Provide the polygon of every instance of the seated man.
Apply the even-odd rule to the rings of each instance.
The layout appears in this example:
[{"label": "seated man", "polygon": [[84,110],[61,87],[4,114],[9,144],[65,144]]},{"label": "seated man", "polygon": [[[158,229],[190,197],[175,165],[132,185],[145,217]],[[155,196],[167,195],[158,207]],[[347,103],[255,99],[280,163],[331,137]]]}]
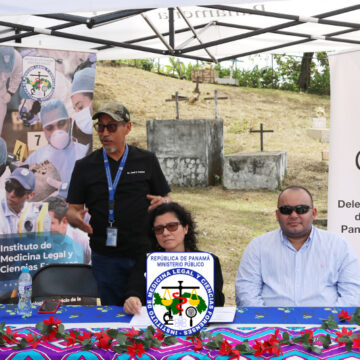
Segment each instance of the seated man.
[{"label": "seated man", "polygon": [[236,278],[236,302],[238,306],[358,306],[360,302],[360,265],[348,241],[336,234],[316,228],[312,224],[318,211],[313,206],[312,196],[308,190],[299,186],[290,186],[281,192],[278,199],[278,207],[276,211],[276,218],[280,225],[280,229],[264,234],[252,240],[244,252]]}]

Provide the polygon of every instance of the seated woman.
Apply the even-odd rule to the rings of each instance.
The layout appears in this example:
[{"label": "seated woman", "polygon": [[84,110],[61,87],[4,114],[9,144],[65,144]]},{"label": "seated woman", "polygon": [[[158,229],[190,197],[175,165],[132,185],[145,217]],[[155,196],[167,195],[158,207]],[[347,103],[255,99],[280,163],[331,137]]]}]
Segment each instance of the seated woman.
[{"label": "seated woman", "polygon": [[[197,245],[195,226],[190,213],[177,203],[172,202],[161,205],[153,210],[149,216],[149,236],[151,240],[151,252],[167,251],[172,252],[198,252]],[[145,276],[146,268],[146,254],[137,260],[130,277],[124,297],[124,311],[129,314],[140,313],[141,306],[145,305],[146,291],[146,280]],[[223,284],[223,280],[220,262],[217,256],[213,255],[214,261],[214,288],[215,306],[223,306],[225,299],[222,292]]]}]

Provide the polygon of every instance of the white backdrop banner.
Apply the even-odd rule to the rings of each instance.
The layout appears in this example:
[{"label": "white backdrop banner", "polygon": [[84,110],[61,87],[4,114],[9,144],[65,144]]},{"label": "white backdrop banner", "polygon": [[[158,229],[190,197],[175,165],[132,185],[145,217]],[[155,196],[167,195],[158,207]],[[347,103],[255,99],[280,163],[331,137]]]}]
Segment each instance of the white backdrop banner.
[{"label": "white backdrop banner", "polygon": [[328,212],[328,229],[342,235],[350,241],[360,259],[360,141],[359,137],[360,131],[360,95],[359,91],[360,77],[360,51],[336,54],[329,57],[331,76],[331,107],[330,148]]}]

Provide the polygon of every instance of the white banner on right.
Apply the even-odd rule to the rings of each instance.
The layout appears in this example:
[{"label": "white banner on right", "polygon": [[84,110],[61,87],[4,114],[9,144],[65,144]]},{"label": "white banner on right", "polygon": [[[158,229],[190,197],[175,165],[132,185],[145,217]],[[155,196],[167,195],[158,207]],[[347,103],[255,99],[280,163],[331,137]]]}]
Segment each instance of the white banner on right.
[{"label": "white banner on right", "polygon": [[329,56],[331,85],[331,109],[330,140],[329,183],[328,194],[328,230],[341,234],[349,240],[360,259],[360,87],[360,51],[353,51]]}]

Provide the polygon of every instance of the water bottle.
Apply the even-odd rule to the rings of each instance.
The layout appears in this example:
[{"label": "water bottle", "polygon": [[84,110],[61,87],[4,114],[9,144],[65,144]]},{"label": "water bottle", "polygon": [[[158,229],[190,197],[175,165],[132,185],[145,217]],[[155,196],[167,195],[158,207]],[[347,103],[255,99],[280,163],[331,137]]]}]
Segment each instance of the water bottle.
[{"label": "water bottle", "polygon": [[19,315],[32,316],[32,305],[31,301],[32,291],[32,280],[31,276],[29,272],[29,268],[23,267],[20,275],[18,281],[18,290],[19,300],[17,310],[17,314]]}]

